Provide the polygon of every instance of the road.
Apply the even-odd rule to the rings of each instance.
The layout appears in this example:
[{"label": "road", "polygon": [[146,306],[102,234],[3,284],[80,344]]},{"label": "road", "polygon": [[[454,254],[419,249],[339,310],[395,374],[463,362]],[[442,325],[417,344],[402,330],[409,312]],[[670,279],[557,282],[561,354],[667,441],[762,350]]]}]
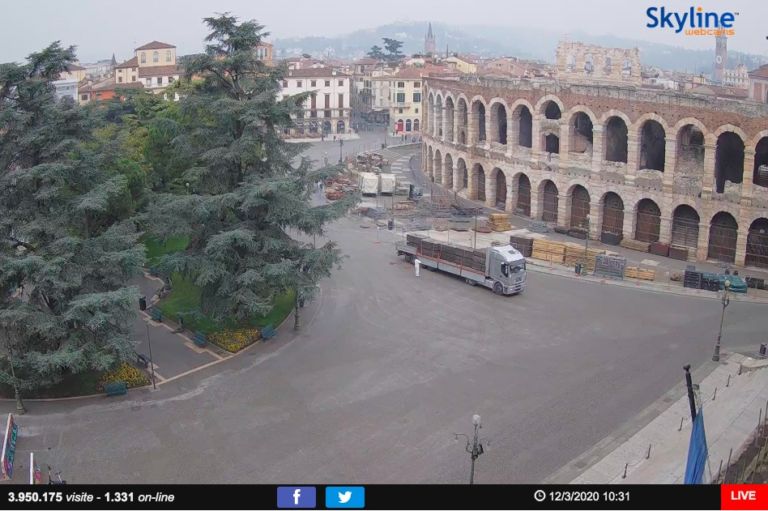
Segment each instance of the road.
[{"label": "road", "polygon": [[[482,435],[491,445],[478,461],[475,480],[480,483],[537,483],[605,437],[633,424],[633,417],[681,381],[683,364],[708,365],[720,317],[718,301],[632,290],[537,273],[529,274],[529,290],[517,297],[500,297],[445,275],[423,271],[416,279],[412,267],[394,256],[392,232],[376,233],[364,219],[348,218],[331,225],[327,233],[348,256],[339,272],[323,283],[321,296],[304,311],[305,330],[295,339],[283,332],[275,341],[255,347],[237,358],[161,386],[157,391],[135,391],[125,398],[28,404],[31,413],[20,418],[19,461],[32,449],[73,483],[332,483],[460,483],[468,481],[469,457],[453,433],[471,433],[471,418],[476,412],[483,417]],[[764,340],[763,306],[738,302],[728,308],[723,351],[752,349]],[[12,411],[13,402],[2,402],[2,412]]]}]

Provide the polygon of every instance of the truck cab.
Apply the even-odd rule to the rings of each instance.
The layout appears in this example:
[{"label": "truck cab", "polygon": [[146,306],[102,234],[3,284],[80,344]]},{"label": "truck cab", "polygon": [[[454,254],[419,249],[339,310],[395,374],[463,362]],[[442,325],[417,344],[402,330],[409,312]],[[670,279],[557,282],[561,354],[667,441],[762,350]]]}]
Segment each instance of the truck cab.
[{"label": "truck cab", "polygon": [[525,259],[520,252],[510,245],[503,246],[493,246],[488,248],[486,253],[487,261],[486,265],[487,271],[487,280],[493,281],[488,283],[488,287],[490,287],[498,294],[517,294],[524,290],[527,276]]}]

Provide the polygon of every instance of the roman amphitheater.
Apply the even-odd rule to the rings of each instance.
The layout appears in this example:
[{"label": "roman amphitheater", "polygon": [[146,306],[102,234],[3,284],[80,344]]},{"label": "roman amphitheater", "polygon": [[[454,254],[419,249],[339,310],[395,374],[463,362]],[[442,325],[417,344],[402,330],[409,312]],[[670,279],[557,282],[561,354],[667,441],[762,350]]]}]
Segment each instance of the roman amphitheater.
[{"label": "roman amphitheater", "polygon": [[739,265],[768,266],[768,104],[741,100],[732,100],[621,84],[601,85],[573,82],[471,77],[462,79],[428,78],[423,89],[429,105],[424,114],[422,161],[433,182],[466,197],[500,209],[573,230],[588,231],[591,238],[614,244],[622,240],[657,241],[688,249],[688,260],[716,260]]}]

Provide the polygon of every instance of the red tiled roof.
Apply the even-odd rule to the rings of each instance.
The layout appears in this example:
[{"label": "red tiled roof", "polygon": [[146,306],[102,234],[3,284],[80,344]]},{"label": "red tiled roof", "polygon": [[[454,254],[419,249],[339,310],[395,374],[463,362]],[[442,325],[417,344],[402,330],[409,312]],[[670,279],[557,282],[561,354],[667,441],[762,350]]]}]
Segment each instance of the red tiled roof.
[{"label": "red tiled roof", "polygon": [[379,60],[369,57],[364,57],[353,62],[353,64],[358,65],[374,65],[379,63]]},{"label": "red tiled roof", "polygon": [[86,70],[86,68],[78,65],[76,64],[68,64],[66,68],[68,72],[83,70]]},{"label": "red tiled roof", "polygon": [[183,70],[179,66],[173,65],[169,65],[167,66],[155,66],[139,67],[139,77],[166,76],[170,76],[179,75],[183,74]]},{"label": "red tiled roof", "polygon": [[138,66],[138,57],[134,57],[130,59],[117,66],[116,65],[116,69],[127,68],[133,68]]},{"label": "red tiled roof", "polygon": [[323,67],[325,68],[306,68],[289,70],[285,76],[287,78],[315,78],[326,77],[330,78],[335,77],[348,77],[349,75],[335,70],[331,68]]},{"label": "red tiled roof", "polygon": [[170,44],[157,41],[153,41],[134,49],[137,50],[146,50],[165,49],[176,48],[175,46]]},{"label": "red tiled roof", "polygon": [[443,66],[429,65],[421,67],[408,67],[401,69],[392,77],[410,79],[417,79],[431,75],[445,73],[453,73],[451,70]]},{"label": "red tiled roof", "polygon": [[749,72],[749,77],[758,78],[768,79],[768,64],[767,64]]},{"label": "red tiled roof", "polygon": [[143,88],[143,84],[139,82],[120,83],[116,83],[115,78],[109,78],[101,82],[95,83],[79,88],[79,93],[96,92],[100,92],[114,90],[118,88]]}]

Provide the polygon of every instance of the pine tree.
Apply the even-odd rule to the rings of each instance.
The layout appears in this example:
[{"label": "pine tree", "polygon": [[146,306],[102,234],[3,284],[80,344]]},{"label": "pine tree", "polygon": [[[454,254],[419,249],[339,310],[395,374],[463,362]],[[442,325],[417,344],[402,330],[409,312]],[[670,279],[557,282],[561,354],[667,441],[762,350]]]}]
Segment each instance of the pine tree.
[{"label": "pine tree", "polygon": [[178,271],[202,289],[201,311],[217,320],[232,319],[243,321],[269,312],[276,297],[285,292],[296,291],[297,305],[312,297],[319,280],[329,275],[341,257],[336,247],[331,241],[317,248],[303,240],[322,234],[325,224],[345,214],[353,199],[315,207],[310,200],[317,181],[341,170],[335,167],[312,171],[305,158],[296,163],[304,146],[283,142],[279,131],[292,126],[291,115],[308,96],[301,95],[278,100],[279,86],[286,69],[265,66],[253,51],[264,35],[263,27],[254,21],[240,22],[228,13],[203,20],[210,29],[206,53],[191,60],[186,67],[186,78],[203,77],[181,100],[181,113],[188,121],[173,142],[174,148],[183,153],[178,159],[195,161],[182,176],[190,185],[187,191],[156,194],[150,209],[148,225],[160,239],[183,235],[191,239],[186,251],[164,257],[159,269],[168,275]]},{"label": "pine tree", "polygon": [[0,351],[4,356],[0,364],[0,382],[25,389],[54,384],[65,374],[109,368],[134,355],[131,330],[138,292],[123,283],[138,271],[145,257],[135,227],[124,219],[133,214],[130,177],[121,171],[109,146],[90,135],[98,126],[89,109],[83,109],[68,100],[56,101],[51,83],[74,59],[74,48],[62,48],[57,41],[39,53],[30,54],[26,64],[0,64],[0,238]]}]

